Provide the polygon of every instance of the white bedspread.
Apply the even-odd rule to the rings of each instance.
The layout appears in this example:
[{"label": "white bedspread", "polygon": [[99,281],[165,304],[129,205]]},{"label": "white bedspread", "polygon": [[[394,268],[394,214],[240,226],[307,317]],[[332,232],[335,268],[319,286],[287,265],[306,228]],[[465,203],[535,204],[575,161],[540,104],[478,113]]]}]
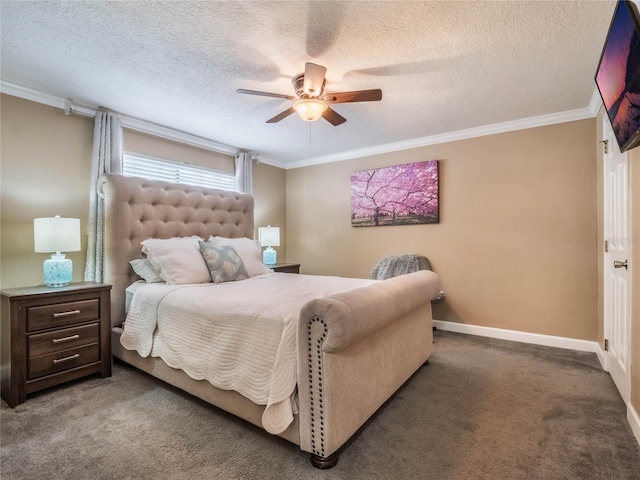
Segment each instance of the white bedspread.
[{"label": "white bedspread", "polygon": [[217,388],[236,391],[257,404],[266,406],[262,419],[263,427],[270,433],[282,433],[292,421],[295,410],[294,397],[297,373],[297,327],[300,308],[310,300],[369,285],[377,281],[372,280],[276,273],[269,273],[242,281],[217,284],[179,285],[149,284],[138,289],[133,297],[121,338],[122,345],[129,350],[135,350],[142,356],[161,357],[170,367],[182,369],[193,379],[207,380]]}]

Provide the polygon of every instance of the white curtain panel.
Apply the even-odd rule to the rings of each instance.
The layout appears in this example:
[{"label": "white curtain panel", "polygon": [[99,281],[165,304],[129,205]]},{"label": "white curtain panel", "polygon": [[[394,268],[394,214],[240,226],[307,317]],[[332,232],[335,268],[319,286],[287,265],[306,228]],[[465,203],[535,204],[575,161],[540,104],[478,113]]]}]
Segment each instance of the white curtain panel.
[{"label": "white curtain panel", "polygon": [[97,195],[97,180],[102,173],[122,173],[123,157],[123,138],[121,122],[118,117],[109,112],[99,110],[96,114],[95,121],[93,142],[90,193],[90,205],[88,229],[88,238],[87,257],[84,277],[86,281],[102,282],[104,278],[104,209],[103,200]]},{"label": "white curtain panel", "polygon": [[241,152],[236,155],[235,160],[236,182],[236,190],[241,193],[252,194],[253,189],[252,170],[253,161],[251,157],[248,153]]}]

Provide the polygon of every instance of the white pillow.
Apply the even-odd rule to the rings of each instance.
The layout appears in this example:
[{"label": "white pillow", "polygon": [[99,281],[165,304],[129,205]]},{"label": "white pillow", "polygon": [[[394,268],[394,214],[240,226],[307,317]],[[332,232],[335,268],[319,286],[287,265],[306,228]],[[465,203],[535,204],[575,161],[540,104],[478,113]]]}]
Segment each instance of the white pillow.
[{"label": "white pillow", "polygon": [[161,239],[147,239],[142,242],[142,252],[146,254],[151,263],[158,271],[167,284],[185,284],[208,283],[212,281],[209,271],[200,251],[199,246],[200,237],[194,236],[181,238]]},{"label": "white pillow", "polygon": [[241,258],[250,277],[251,277],[272,271],[263,263],[261,247],[259,241],[250,239],[245,237],[233,239],[215,236],[210,236],[209,242],[218,246],[232,246]]}]

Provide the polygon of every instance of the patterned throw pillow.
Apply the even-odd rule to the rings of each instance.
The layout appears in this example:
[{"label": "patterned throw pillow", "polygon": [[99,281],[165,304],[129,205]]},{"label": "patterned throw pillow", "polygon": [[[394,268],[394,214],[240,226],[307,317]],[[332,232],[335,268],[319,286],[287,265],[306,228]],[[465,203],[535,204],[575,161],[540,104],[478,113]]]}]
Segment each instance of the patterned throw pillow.
[{"label": "patterned throw pillow", "polygon": [[227,238],[216,236],[209,236],[208,242],[218,246],[230,245],[235,249],[241,258],[250,277],[266,273],[272,272],[263,262],[261,246],[258,240],[253,240],[245,237],[237,238]]},{"label": "patterned throw pillow", "polygon": [[202,255],[208,268],[214,283],[220,283],[248,279],[249,276],[242,260],[236,251],[232,246],[219,246],[206,242],[200,241],[199,244]]}]

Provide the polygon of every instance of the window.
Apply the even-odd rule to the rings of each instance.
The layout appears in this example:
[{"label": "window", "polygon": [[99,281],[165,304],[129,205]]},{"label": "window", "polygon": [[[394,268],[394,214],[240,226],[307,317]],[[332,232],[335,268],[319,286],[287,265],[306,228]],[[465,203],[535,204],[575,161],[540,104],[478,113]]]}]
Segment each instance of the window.
[{"label": "window", "polygon": [[218,171],[198,166],[150,157],[128,152],[125,152],[123,159],[123,175],[140,177],[152,180],[160,180],[175,183],[187,184],[231,191],[235,191],[235,176],[231,174]]}]

